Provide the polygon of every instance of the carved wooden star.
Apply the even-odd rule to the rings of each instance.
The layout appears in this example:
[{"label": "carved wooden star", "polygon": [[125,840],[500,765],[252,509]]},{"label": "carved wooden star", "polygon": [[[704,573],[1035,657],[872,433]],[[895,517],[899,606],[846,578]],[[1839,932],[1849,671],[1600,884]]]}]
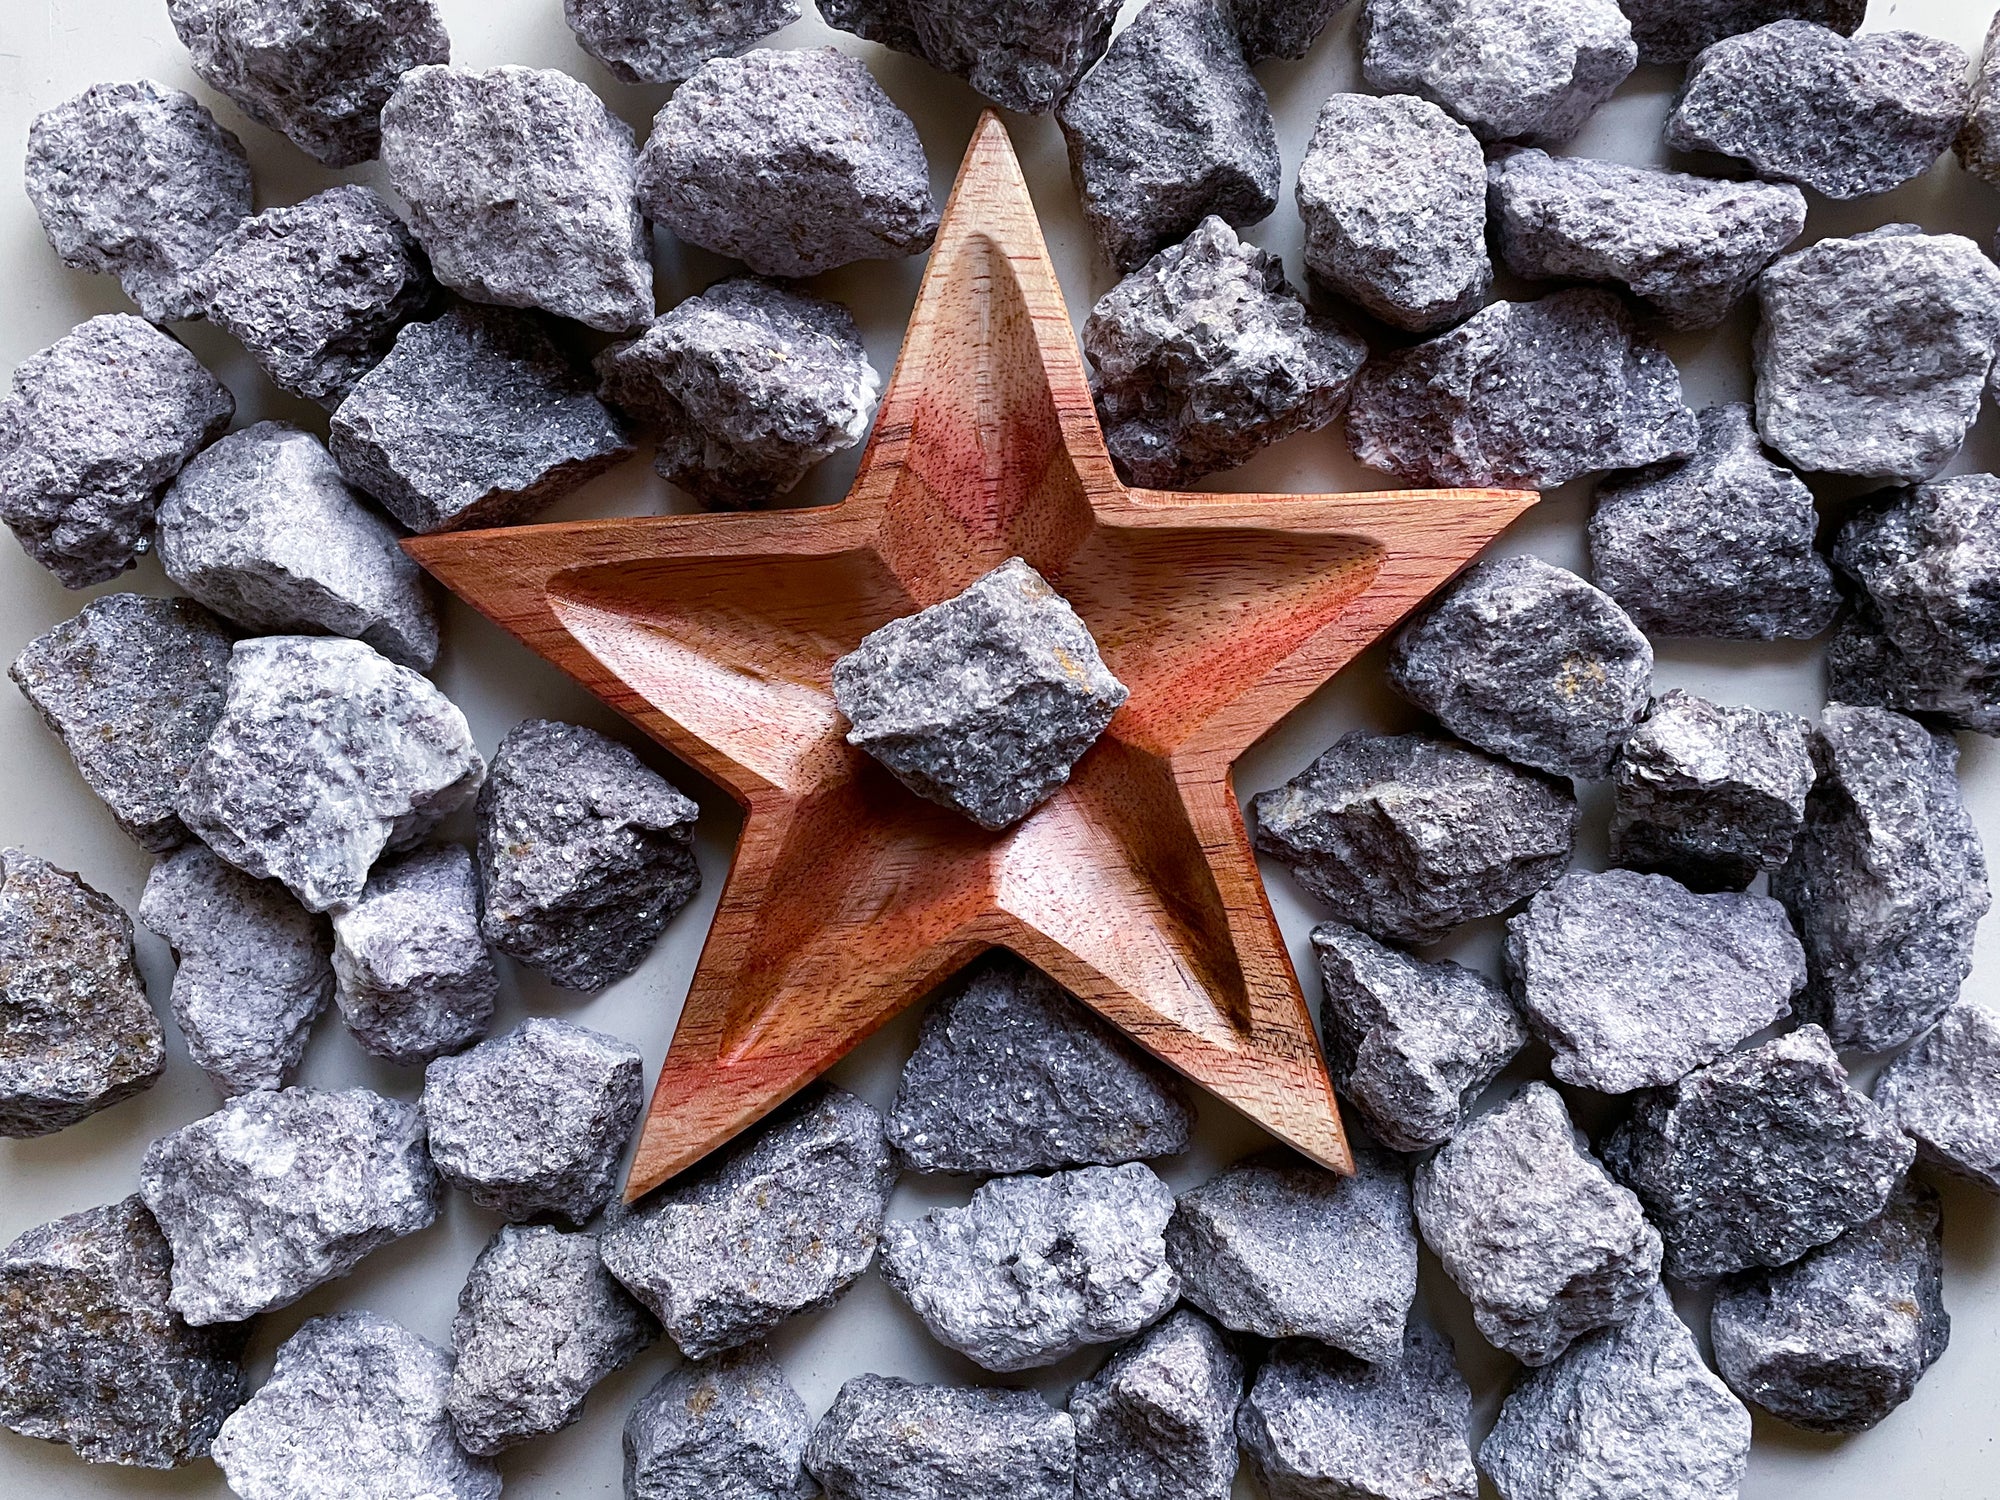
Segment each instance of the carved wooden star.
[{"label": "carved wooden star", "polygon": [[[1003,945],[1039,966],[1139,1044],[1313,1159],[1342,1171],[1352,1163],[1302,992],[1265,894],[1232,784],[1231,763],[1260,736],[1472,558],[1536,498],[1516,491],[1448,491],[1306,497],[1152,492],[1123,486],[1105,449],[1070,319],[1005,128],[989,113],[977,128],[941,225],[903,349],[851,492],[831,508],[627,519],[461,532],[411,540],[408,550],[448,587],[734,795],[746,811],[741,841],[655,1092],[626,1192],[637,1198],[743,1131],[980,952]],[[1061,791],[1000,834],[917,798],[845,738],[830,692],[831,664],[880,625],[946,599],[1017,554],[1035,566],[1076,609],[1131,696]]]}]

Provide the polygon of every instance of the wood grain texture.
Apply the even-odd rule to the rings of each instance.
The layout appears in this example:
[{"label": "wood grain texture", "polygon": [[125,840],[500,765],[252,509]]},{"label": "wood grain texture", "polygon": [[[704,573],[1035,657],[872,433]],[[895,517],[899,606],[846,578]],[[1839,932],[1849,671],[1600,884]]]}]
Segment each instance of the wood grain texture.
[{"label": "wood grain texture", "polygon": [[[443,583],[737,797],[746,813],[741,841],[661,1075],[626,1189],[634,1199],[709,1154],[816,1077],[903,1008],[991,946],[1006,946],[1041,967],[1138,1043],[1311,1158],[1342,1171],[1352,1164],[1306,1004],[1260,880],[1230,775],[1240,753],[1469,561],[1537,497],[1520,491],[1447,491],[1315,496],[1174,494],[1125,488],[1105,450],[1071,323],[1004,125],[989,113],[978,126],[944,217],[898,364],[849,497],[823,509],[628,519],[441,534],[405,544]],[[1132,696],[1060,792],[998,835],[915,797],[846,740],[830,691],[832,662],[885,622],[941,601],[1018,554],[1074,605]]]}]

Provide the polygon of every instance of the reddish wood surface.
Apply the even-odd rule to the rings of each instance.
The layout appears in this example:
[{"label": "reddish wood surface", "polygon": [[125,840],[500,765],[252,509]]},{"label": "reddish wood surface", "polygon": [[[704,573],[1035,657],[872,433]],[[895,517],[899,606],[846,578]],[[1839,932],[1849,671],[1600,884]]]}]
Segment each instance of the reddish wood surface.
[{"label": "reddish wood surface", "polygon": [[[807,1084],[912,1001],[991,946],[1008,946],[1042,968],[1153,1053],[1312,1158],[1338,1170],[1352,1165],[1303,995],[1263,889],[1230,776],[1240,753],[1467,562],[1537,497],[1525,492],[1459,491],[1313,496],[1177,494],[1126,489],[1106,455],[1068,313],[1004,126],[990,113],[977,129],[947,209],[902,352],[852,492],[832,508],[618,520],[454,533],[405,544],[446,585],[735,795],[747,810],[741,841],[660,1078],[626,1190],[636,1198],[708,1154]],[[952,595],[1015,554],[1039,568],[1084,618],[1131,697],[1061,791],[1014,828],[994,835],[909,793],[845,739],[830,693],[831,664],[874,628]]]}]

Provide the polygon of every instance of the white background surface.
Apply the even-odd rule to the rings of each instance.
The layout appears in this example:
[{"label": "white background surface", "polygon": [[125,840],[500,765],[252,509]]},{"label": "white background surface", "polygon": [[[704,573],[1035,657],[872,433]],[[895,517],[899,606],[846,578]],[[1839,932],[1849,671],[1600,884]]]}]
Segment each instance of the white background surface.
[{"label": "white background surface", "polygon": [[[376,181],[375,167],[331,174],[209,92],[195,79],[158,0],[0,0],[0,365],[7,369],[93,313],[130,310],[114,282],[61,268],[18,186],[20,153],[31,117],[95,82],[149,76],[196,92],[244,139],[257,172],[259,208],[294,202],[341,180]],[[1811,1437],[1759,1416],[1746,1500],[2000,1500],[2000,1201],[1947,1182],[1945,1299],[1954,1319],[1952,1346],[1909,1403],[1874,1432],[1845,1441]],[[213,1109],[218,1099],[169,1029],[170,1067],[158,1088],[46,1140],[0,1142],[0,1243],[36,1223],[126,1195],[148,1141]],[[82,786],[61,747],[16,693],[0,687],[0,845],[21,845],[70,868],[133,909],[150,863]],[[531,1014],[563,1014],[630,1039],[658,1066],[727,865],[738,821],[729,801],[649,745],[643,753],[704,803],[699,848],[705,887],[638,974],[584,1001],[510,971],[496,1030]],[[438,1225],[370,1257],[356,1274],[262,1320],[251,1349],[260,1380],[274,1348],[308,1316],[366,1306],[445,1343],[460,1282],[498,1221],[454,1193]],[[821,1412],[845,1379],[866,1369],[944,1382],[980,1379],[972,1365],[930,1342],[909,1311],[871,1274],[834,1310],[793,1321],[773,1341],[808,1405]],[[458,605],[451,606],[438,681],[467,712],[485,754],[522,717],[575,718],[639,741],[583,691]],[[666,90],[620,85],[572,44],[557,0],[441,0],[459,64],[518,63],[567,69],[596,87],[642,135]],[[523,1500],[619,1494],[619,1428],[632,1402],[674,1359],[659,1346],[598,1389],[580,1426],[505,1456],[506,1493]],[[1817,645],[1662,644],[1657,686],[1682,686],[1722,700],[1814,713],[1822,703]],[[1294,281],[1304,275],[1291,184],[1319,103],[1331,92],[1360,88],[1353,5],[1304,60],[1259,69],[1276,107],[1286,172],[1280,210],[1247,236],[1283,254]],[[1245,796],[1289,777],[1347,728],[1409,728],[1417,716],[1380,686],[1380,651],[1370,653],[1253,751],[1237,774]],[[84,1466],[65,1449],[0,1431],[0,1499],[225,1495],[217,1470],[205,1462],[172,1474]],[[969,89],[914,60],[829,32],[810,19],[780,34],[779,45],[836,44],[860,54],[920,127],[942,198],[981,106]],[[1992,241],[2000,196],[1947,162],[1894,194],[1848,206],[1814,199],[1808,239],[1906,219]],[[1077,320],[1112,281],[1091,255],[1052,120],[1010,120]],[[1351,463],[1338,429],[1290,440],[1214,483],[1214,488],[1332,490],[1380,487],[1384,481]],[[1658,130],[1679,70],[1642,69],[1567,150],[1637,163],[1662,159]],[[859,265],[818,279],[815,288],[854,306],[879,369],[890,369],[923,261]],[[0,660],[83,605],[0,537]],[[1749,397],[1749,319],[1741,314],[1720,332],[1669,339],[1694,406]],[[1457,1340],[1484,1432],[1512,1369],[1473,1333],[1465,1305],[1426,1253],[1420,1305]],[[226,334],[195,324],[178,331],[236,392],[239,425],[276,415],[325,431],[323,413],[275,393]],[[413,1098],[421,1076],[366,1058],[332,1012],[320,1021],[300,1081],[325,1088],[361,1084]],[[1498,544],[1581,569],[1587,484],[1558,490]],[[556,507],[550,519],[688,508],[639,458]],[[1975,48],[1992,0],[1875,0],[1869,27],[1910,26]],[[916,1025],[914,1010],[838,1068],[834,1077],[886,1109]],[[1161,1169],[1178,1188],[1262,1141],[1226,1109],[1206,1104],[1196,1150]],[[2000,852],[2000,748],[1966,735],[1962,768],[1968,798],[1989,847]],[[670,305],[732,268],[660,237],[661,306]],[[1313,913],[1274,868],[1271,892],[1303,974]],[[1990,405],[1951,472],[2000,470],[2000,417]],[[899,1218],[968,1195],[970,1184],[906,1179],[891,1210]],[[1986,924],[1969,992],[2000,1005],[2000,918]],[[1500,924],[1470,927],[1440,951],[1491,967]],[[141,931],[141,960],[162,1014],[173,967],[162,943]],[[854,452],[825,464],[799,498],[835,499],[853,471]],[[1601,864],[1606,798],[1590,788],[1582,859]],[[1085,1354],[1035,1382],[1055,1400],[1099,1361]],[[153,561],[96,592],[172,590]],[[1823,487],[1830,514],[1865,485]]]}]

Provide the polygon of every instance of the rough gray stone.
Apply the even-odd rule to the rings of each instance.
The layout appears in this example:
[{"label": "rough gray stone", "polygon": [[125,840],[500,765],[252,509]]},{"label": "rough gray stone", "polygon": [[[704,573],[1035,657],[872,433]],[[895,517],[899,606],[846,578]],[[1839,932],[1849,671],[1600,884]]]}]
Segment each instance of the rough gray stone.
[{"label": "rough gray stone", "polygon": [[1806,20],[1849,36],[1861,25],[1868,0],[1618,0],[1630,20],[1642,64],[1687,63],[1713,43],[1783,19]]},{"label": "rough gray stone", "polygon": [[1030,565],[1013,557],[952,598],[877,628],[833,665],[833,697],[849,724],[847,742],[866,750],[914,794],[958,812],[990,831],[1017,822],[1064,785],[1074,765],[1098,739],[1130,692],[1105,666],[1086,624]]},{"label": "rough gray stone", "polygon": [[1076,1429],[1078,1491],[1097,1500],[1229,1500],[1238,1466],[1235,1414],[1244,1389],[1244,1368],[1226,1337],[1198,1313],[1184,1307],[1119,1351],[1098,1375],[1075,1386],[1067,1405]]},{"label": "rough gray stone", "polygon": [[1110,453],[1127,482],[1155,488],[1185,487],[1205,475],[1240,464],[1264,447],[1297,433],[1318,430],[1339,417],[1366,355],[1366,346],[1332,320],[1312,311],[1285,278],[1280,257],[1241,241],[1224,220],[1210,215],[1182,242],[1160,252],[1098,300],[1084,326],[1082,339],[1093,391]]},{"label": "rough gray stone", "polygon": [[1699,446],[1693,457],[1607,480],[1599,486],[1589,529],[1591,579],[1621,605],[1644,632],[1659,636],[1765,640],[1815,637],[1831,624],[1840,599],[1831,568],[1816,549],[1818,518],[1812,493],[1798,476],[1767,457],[1755,428],[1753,409],[1746,403],[1711,405],[1699,414]]},{"label": "rough gray stone", "polygon": [[695,895],[700,879],[690,844],[699,808],[624,746],[586,727],[531,719],[517,726],[503,739],[478,805],[478,854],[484,903],[482,930],[493,947],[539,970],[560,987],[592,993],[637,969],[669,920]]},{"label": "rough gray stone", "polygon": [[685,301],[660,317],[640,339],[609,348],[596,360],[602,398],[654,427],[658,435],[657,472],[713,508],[765,506],[793,489],[817,462],[863,439],[881,386],[852,317],[845,306],[754,278],[731,278]]},{"label": "rough gray stone", "polygon": [[313,1023],[334,992],[331,944],[324,919],[309,914],[276,882],[257,880],[219,859],[203,845],[189,844],[160,860],[149,875],[138,910],[140,922],[171,945],[178,961],[171,997],[174,1015],[192,1059],[225,1096],[286,1087],[298,1067]]},{"label": "rough gray stone", "polygon": [[359,1089],[337,1092],[290,1088],[237,1096],[217,1111],[151,1143],[140,1169],[139,1191],[173,1249],[171,1306],[192,1325],[234,1322],[296,1301],[314,1288],[348,1274],[369,1253],[431,1224],[438,1213],[438,1182],[425,1148],[423,1115],[417,1106]]},{"label": "rough gray stone", "polygon": [[1338,13],[1345,7],[1349,0],[1230,0],[1228,9],[1248,61],[1254,64],[1273,57],[1302,59]]},{"label": "rough gray stone", "polygon": [[806,1406],[789,1384],[781,1367],[761,1346],[752,1345],[676,1368],[641,1396],[624,1427],[626,1500],[816,1500],[819,1491],[803,1470],[803,1459],[814,1426]]},{"label": "rough gray stone", "polygon": [[2000,1017],[1984,1006],[1961,998],[1927,1035],[1887,1065],[1877,1077],[1872,1097],[1916,1143],[1920,1159],[2000,1193]]},{"label": "rough gray stone", "polygon": [[499,1500],[503,1479],[491,1460],[470,1456],[456,1442],[446,1405],[452,1366],[450,1353],[370,1311],[349,1311],[308,1321],[278,1349],[272,1378],[223,1425],[212,1452],[231,1490],[243,1500]]},{"label": "rough gray stone", "polygon": [[1433,941],[1463,922],[1497,914],[1545,886],[1565,869],[1573,849],[1579,811],[1570,786],[1443,737],[1425,734],[1387,736],[1355,731],[1345,736],[1283,787],[1256,795],[1251,804],[1257,848],[1283,862],[1306,891],[1344,921],[1380,937],[1413,944]]},{"label": "rough gray stone", "polygon": [[1604,1157],[1611,1170],[1638,1193],[1662,1231],[1667,1273],[1685,1281],[1702,1281],[1755,1266],[1782,1266],[1880,1212],[1912,1162],[1914,1147],[1885,1112],[1848,1087],[1846,1074],[1822,1030],[1809,1023],[1796,1031],[1697,1069],[1672,1088],[1641,1096],[1632,1114],[1605,1142]]},{"label": "rough gray stone", "polygon": [[196,453],[227,426],[236,409],[233,397],[185,348],[167,334],[130,315],[101,315],[15,367],[10,397],[0,405],[0,515],[30,556],[70,589],[102,582],[127,571],[150,546],[155,510],[168,483]]},{"label": "rough gray stone", "polygon": [[797,21],[804,11],[800,0],[728,0],[722,4],[692,3],[687,0],[563,0],[564,15],[580,46],[623,81],[677,84],[715,57],[739,55],[773,33]]},{"label": "rough gray stone", "polygon": [[334,916],[334,961],[340,1010],[360,1044],[371,1054],[404,1065],[421,1064],[460,1049],[487,1034],[498,992],[498,974],[480,931],[478,886],[472,858],[462,846],[448,844],[425,847],[377,867],[357,901]]},{"label": "rough gray stone", "polygon": [[1506,1399],[1496,1425],[1479,1450],[1479,1463],[1504,1500],[1719,1500],[1736,1494],[1747,1467],[1752,1427],[1749,1413],[1704,1363],[1692,1335],[1678,1319],[1666,1291],[1657,1285],[1628,1321],[1578,1342],[1556,1363],[1527,1373]]},{"label": "rough gray stone", "polygon": [[659,112],[638,164],[638,195],[649,216],[689,244],[741,259],[761,275],[802,278],[859,260],[907,257],[929,248],[939,222],[922,143],[912,121],[897,107],[859,60],[830,50],[764,50],[709,62],[685,82]]},{"label": "rough gray stone", "polygon": [[164,1037],[134,960],[131,922],[117,904],[74,875],[19,849],[0,850],[0,1137],[37,1137],[58,1131],[154,1085],[163,1069]]},{"label": "rough gray stone", "polygon": [[9,675],[69,752],[87,787],[103,801],[121,828],[144,848],[160,853],[188,837],[174,809],[179,787],[222,712],[232,640],[222,622],[191,600],[112,594],[93,599],[79,614],[29,643],[12,664]]},{"label": "rough gray stone", "polygon": [[26,186],[51,246],[68,267],[115,276],[147,321],[163,323],[201,316],[203,301],[200,271],[229,230],[253,210],[252,174],[243,146],[194,96],[149,80],[98,85],[36,117],[29,130]]},{"label": "rough gray stone", "polygon": [[1531,302],[1494,302],[1455,330],[1416,346],[1382,354],[1366,366],[1355,384],[1348,423],[1348,442],[1358,460],[1416,485],[1456,487],[1516,486],[1547,490],[1587,473],[1638,466],[1693,454],[1698,438],[1696,418],[1683,403],[1678,369],[1615,294],[1595,289],[1571,289]]},{"label": "rough gray stone", "polygon": [[1968,110],[1967,56],[1958,46],[1914,31],[1878,31],[1850,38],[1805,20],[1783,19],[1710,45],[1695,58],[1666,126],[1666,143],[1677,150],[1716,152],[1744,160],[1760,176],[1807,186],[1833,199],[1851,199],[1885,192],[1924,173],[1952,143]]},{"label": "rough gray stone", "polygon": [[1531,1082],[1504,1104],[1466,1124],[1441,1150],[1416,1168],[1413,1205],[1425,1240],[1472,1305],[1475,1324],[1489,1341],[1529,1365],[1546,1365],[1580,1336],[1631,1317],[1658,1283],[1662,1238],[1645,1217],[1638,1197],[1614,1180],[1585,1148],[1560,1095],[1546,1083]]},{"label": "rough gray stone", "polygon": [[1120,0],[908,0],[825,0],[820,11],[827,24],[924,59],[940,70],[965,79],[976,90],[1004,108],[1034,114],[1050,112],[1106,48]]},{"label": "rough gray stone", "polygon": [[1945,1351],[1951,1324],[1942,1302],[1942,1230],[1939,1198],[1932,1188],[1910,1182],[1895,1194],[1884,1213],[1784,1268],[1732,1279],[1715,1298],[1710,1327],[1718,1371],[1736,1394],[1796,1426],[1812,1431],[1844,1433],[1868,1430],[1908,1399],[1925,1370]]},{"label": "rough gray stone", "polygon": [[[732,1149],[660,1190],[605,1236],[601,1248],[606,1265],[661,1321],[687,1359],[700,1359],[757,1339],[794,1315],[832,1304],[873,1262],[895,1173],[879,1115],[860,1099],[823,1085],[809,1091]],[[732,1247],[728,1257],[716,1256],[719,1244]]]},{"label": "rough gray stone", "polygon": [[1955,142],[1956,154],[1965,171],[1996,187],[2000,187],[2000,13],[1996,15],[1974,68],[1967,115]]},{"label": "rough gray stone", "polygon": [[1884,1052],[1926,1031],[1952,1004],[1971,965],[1975,929],[1991,903],[1981,839],[1964,806],[1955,773],[1956,743],[1888,710],[1828,705],[1812,750],[1820,779],[1807,803],[1806,821],[1787,864],[1772,875],[1771,892],[1789,908],[1805,945],[1811,979],[1800,1013],[1823,1026],[1837,1046]]},{"label": "rough gray stone", "polygon": [[826,1500],[958,1500],[965,1496],[1005,1494],[1011,1500],[1073,1500],[1076,1438],[1071,1417],[1053,1410],[1033,1391],[920,1386],[901,1379],[869,1374],[848,1381],[814,1432],[806,1453],[806,1466],[825,1488]]},{"label": "rough gray stone", "polygon": [[1108,1165],[1180,1153],[1188,1148],[1196,1116],[1186,1090],[1175,1078],[1043,973],[1011,953],[997,952],[962,974],[927,1010],[887,1121],[886,1137],[904,1164],[917,1171],[993,1175],[1086,1165]]},{"label": "rough gray stone", "polygon": [[1395,690],[1437,718],[1449,730],[1483,749],[1555,775],[1594,778],[1607,775],[1621,746],[1648,706],[1653,664],[1652,647],[1614,601],[1576,575],[1532,556],[1520,555],[1478,563],[1450,591],[1400,631],[1393,641],[1388,681]]},{"label": "rough gray stone", "polygon": [[548,1213],[580,1226],[611,1200],[624,1151],[643,1104],[643,1056],[620,1040],[563,1020],[535,1017],[505,1035],[428,1065],[422,1101],[434,1163],[447,1181],[467,1192],[478,1205],[517,1221]]}]

